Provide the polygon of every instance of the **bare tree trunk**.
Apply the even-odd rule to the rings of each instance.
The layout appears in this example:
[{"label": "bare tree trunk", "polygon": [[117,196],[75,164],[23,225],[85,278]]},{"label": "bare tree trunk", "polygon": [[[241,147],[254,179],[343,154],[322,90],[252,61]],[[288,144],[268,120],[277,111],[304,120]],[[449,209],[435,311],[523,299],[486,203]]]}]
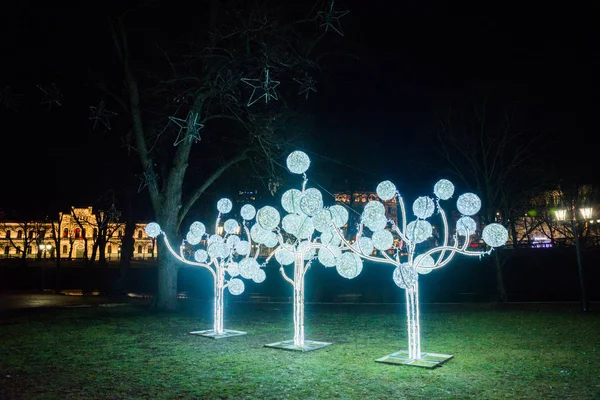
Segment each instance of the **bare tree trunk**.
[{"label": "bare tree trunk", "polygon": [[494,251],[494,263],[496,274],[496,278],[498,301],[502,303],[506,303],[508,301],[505,284],[504,285],[503,268],[502,269],[503,263],[501,259],[500,260],[499,250]]}]

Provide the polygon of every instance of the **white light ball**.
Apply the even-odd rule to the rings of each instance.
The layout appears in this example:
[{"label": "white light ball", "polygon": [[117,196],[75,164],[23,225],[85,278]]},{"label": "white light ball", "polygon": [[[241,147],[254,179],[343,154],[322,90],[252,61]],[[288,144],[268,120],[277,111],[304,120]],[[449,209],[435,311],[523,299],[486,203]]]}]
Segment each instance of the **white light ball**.
[{"label": "white light ball", "polygon": [[244,220],[251,220],[255,217],[256,213],[256,211],[255,207],[249,204],[245,204],[242,208],[241,207],[240,214]]},{"label": "white light ball", "polygon": [[256,283],[262,283],[266,279],[266,275],[265,271],[261,268],[258,268],[252,278],[252,280]]},{"label": "white light ball", "polygon": [[200,238],[204,236],[206,232],[206,228],[204,224],[202,222],[196,221],[191,224],[190,228],[190,232],[191,232],[196,236],[200,237]]},{"label": "white light ball", "polygon": [[277,234],[274,232],[268,232],[263,244],[265,246],[268,248],[272,248],[277,246],[279,242],[278,239]]},{"label": "white light ball", "polygon": [[208,252],[202,249],[199,249],[194,252],[194,258],[196,262],[202,263],[206,262],[208,258]]},{"label": "white light ball", "polygon": [[160,234],[161,230],[160,225],[155,222],[151,222],[146,225],[145,230],[146,234],[150,237],[154,238],[158,236]]},{"label": "white light ball", "polygon": [[310,160],[307,154],[301,151],[294,151],[288,155],[286,162],[288,168],[292,173],[297,174],[302,174],[307,171],[310,165]]},{"label": "white light ball", "polygon": [[242,260],[238,263],[239,272],[242,277],[246,279],[252,279],[257,269],[261,267],[254,258],[250,257]]},{"label": "white light ball", "polygon": [[459,235],[464,236],[471,235],[475,233],[476,229],[476,223],[472,218],[467,216],[462,216],[464,217],[459,218],[456,224],[456,230]]},{"label": "white light ball", "polygon": [[416,269],[417,273],[424,275],[428,274],[432,271],[432,267],[435,265],[435,261],[431,255],[426,255],[422,254],[414,258],[413,265]]},{"label": "white light ball", "polygon": [[333,267],[337,265],[337,261],[342,254],[340,248],[333,246],[327,246],[327,248],[320,248],[318,251],[318,261],[325,267]]},{"label": "white light ball", "polygon": [[281,248],[276,251],[275,256],[276,261],[277,261],[282,265],[289,265],[293,263],[294,263],[294,254],[290,251],[284,248]]},{"label": "white light ball", "polygon": [[251,227],[250,232],[251,239],[260,244],[262,244],[266,240],[270,231],[263,228],[257,223],[256,223]]},{"label": "white light ball", "polygon": [[388,223],[388,220],[386,216],[381,214],[372,214],[367,218],[363,218],[362,221],[366,227],[370,229],[373,233],[385,229]]},{"label": "white light ball", "polygon": [[230,263],[227,267],[227,272],[231,277],[235,277],[239,275],[239,267],[238,263]]},{"label": "white light ball", "polygon": [[191,245],[195,245],[199,244],[202,238],[202,237],[194,235],[191,231],[186,234],[186,241]]},{"label": "white light ball", "polygon": [[339,246],[341,244],[341,240],[342,240],[339,235],[335,232],[331,231],[326,231],[321,234],[320,239],[321,243],[325,245]]},{"label": "white light ball", "polygon": [[373,242],[370,238],[362,236],[359,240],[358,245],[359,250],[365,255],[370,255],[372,254],[374,250],[374,246]]},{"label": "white light ball", "polygon": [[210,257],[215,258],[224,258],[228,257],[230,253],[229,249],[226,244],[227,243],[221,242],[214,242],[208,246],[207,251]]},{"label": "white light ball", "polygon": [[329,208],[330,213],[331,212],[334,225],[339,228],[342,228],[348,222],[349,214],[348,216],[348,211],[343,206],[339,205],[334,205]]},{"label": "white light ball", "polygon": [[414,287],[418,279],[418,275],[415,269],[411,267],[408,263],[402,263],[400,266],[396,267],[393,273],[393,279],[396,285],[403,289],[409,289]]},{"label": "white light ball", "polygon": [[409,223],[406,228],[406,235],[409,240],[416,244],[421,243],[425,241],[432,235],[433,229],[431,225],[428,221],[422,220],[417,220]]},{"label": "white light ball", "polygon": [[224,224],[223,227],[224,231],[229,234],[232,234],[236,232],[239,226],[238,222],[236,220],[232,219],[228,219]]},{"label": "white light ball", "polygon": [[220,213],[225,214],[230,212],[232,208],[232,201],[226,198],[221,198],[217,203],[217,209]]},{"label": "white light ball", "polygon": [[269,231],[277,227],[280,221],[280,215],[278,211],[273,207],[269,206],[265,206],[258,210],[256,218],[258,223],[263,228]]},{"label": "white light ball", "polygon": [[488,225],[484,228],[482,233],[482,237],[485,243],[492,247],[498,247],[503,245],[507,242],[508,238],[508,232],[505,227],[497,223],[493,223]]},{"label": "white light ball", "polygon": [[235,246],[235,250],[239,255],[244,256],[248,254],[249,254],[250,248],[250,244],[249,242],[244,240],[240,240]]},{"label": "white light ball", "polygon": [[440,179],[434,186],[434,193],[439,199],[444,200],[451,198],[454,193],[455,189],[453,183],[446,179]]},{"label": "white light ball", "polygon": [[320,191],[314,188],[310,188],[305,190],[300,199],[300,208],[302,212],[310,216],[314,215],[323,208],[323,200],[322,195]]},{"label": "white light ball", "polygon": [[228,247],[231,248],[235,248],[238,243],[239,243],[241,239],[236,235],[231,235],[227,238],[226,242]]},{"label": "white light ball", "polygon": [[386,230],[381,230],[374,233],[373,234],[371,239],[374,247],[381,251],[385,251],[392,248],[394,240],[392,233]]},{"label": "white light ball", "polygon": [[294,236],[299,239],[308,239],[314,232],[314,225],[311,218],[307,216],[294,214],[288,214],[283,218],[282,223],[282,228],[288,233]]},{"label": "white light ball", "polygon": [[210,244],[215,242],[219,243],[223,243],[224,242],[224,238],[221,236],[217,234],[212,234],[208,239],[207,243]]},{"label": "white light ball", "polygon": [[353,279],[361,273],[363,266],[363,262],[361,258],[357,255],[351,252],[347,252],[342,254],[342,256],[338,258],[338,261],[336,265],[336,269],[339,274],[343,277],[349,279]]},{"label": "white light ball", "polygon": [[414,201],[413,206],[413,212],[417,218],[424,219],[428,218],[432,216],[435,210],[435,205],[432,199],[426,196],[421,196]]},{"label": "white light ball", "polygon": [[480,198],[476,195],[472,193],[466,193],[458,197],[457,203],[457,208],[460,213],[464,215],[469,216],[476,214],[480,210],[481,206],[481,202]]},{"label": "white light ball", "polygon": [[302,196],[302,191],[295,189],[290,189],[283,193],[281,200],[282,207],[289,213],[301,213],[300,205],[300,201]]},{"label": "white light ball", "polygon": [[385,201],[390,200],[396,195],[397,191],[395,186],[391,181],[387,180],[378,184],[376,191],[377,194],[380,199]]},{"label": "white light ball", "polygon": [[228,288],[229,292],[233,295],[239,295],[243,293],[245,289],[245,285],[243,281],[237,278],[234,278],[229,281]]},{"label": "white light ball", "polygon": [[332,229],[332,217],[331,212],[327,209],[322,209],[312,217],[314,227],[316,231],[323,232],[328,231]]}]

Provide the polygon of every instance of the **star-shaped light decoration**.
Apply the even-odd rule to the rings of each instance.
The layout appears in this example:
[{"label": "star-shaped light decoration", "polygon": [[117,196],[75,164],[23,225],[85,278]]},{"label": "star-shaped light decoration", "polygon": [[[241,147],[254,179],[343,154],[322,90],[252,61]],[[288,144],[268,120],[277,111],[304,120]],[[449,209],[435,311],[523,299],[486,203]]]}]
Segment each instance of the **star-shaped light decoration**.
[{"label": "star-shaped light decoration", "polygon": [[137,192],[140,193],[144,188],[157,179],[157,174],[144,172],[143,174],[138,176],[141,180],[139,187]]},{"label": "star-shaped light decoration", "polygon": [[44,93],[44,97],[41,102],[41,104],[48,104],[48,110],[54,105],[62,106],[62,95],[54,83],[50,86],[46,87],[40,86],[42,85],[37,85],[37,88]]},{"label": "star-shaped light decoration", "polygon": [[329,10],[325,12],[318,12],[318,17],[322,19],[324,23],[320,24],[321,27],[325,26],[325,31],[328,31],[330,27],[343,37],[344,35],[339,19],[341,18],[350,12],[349,10],[337,11],[333,9],[334,5],[334,0],[332,0],[330,4]]},{"label": "star-shaped light decoration", "polygon": [[[253,90],[250,98],[247,104],[248,107],[264,97],[266,103],[268,103],[270,99],[278,100],[278,96],[275,89],[280,83],[280,81],[272,80],[270,78],[269,69],[264,67],[264,79],[255,79],[241,78],[241,81],[253,87]],[[262,92],[259,96],[255,97],[258,88]]]},{"label": "star-shaped light decoration", "polygon": [[102,99],[97,106],[98,107],[90,106],[90,115],[89,119],[94,120],[93,129],[96,129],[97,123],[100,122],[105,125],[108,130],[111,130],[109,119],[109,117],[117,115],[117,113],[110,111],[105,108],[105,104]]},{"label": "star-shaped light decoration", "polygon": [[176,146],[185,140],[189,142],[197,142],[201,140],[199,132],[204,126],[204,124],[198,123],[199,114],[190,110],[186,119],[182,119],[175,117],[171,116],[168,118],[180,127],[178,135],[173,145]]},{"label": "star-shaped light decoration", "polygon": [[6,86],[0,93],[0,102],[7,110],[18,111],[18,105],[16,99],[17,97],[21,97],[24,95],[13,93],[11,86]]},{"label": "star-shaped light decoration", "polygon": [[306,94],[305,95],[305,99],[309,99],[308,98],[310,91],[317,92],[315,86],[317,82],[317,81],[313,80],[311,76],[305,75],[305,79],[301,79],[293,78],[296,82],[300,84],[299,90],[298,91],[298,95]]}]

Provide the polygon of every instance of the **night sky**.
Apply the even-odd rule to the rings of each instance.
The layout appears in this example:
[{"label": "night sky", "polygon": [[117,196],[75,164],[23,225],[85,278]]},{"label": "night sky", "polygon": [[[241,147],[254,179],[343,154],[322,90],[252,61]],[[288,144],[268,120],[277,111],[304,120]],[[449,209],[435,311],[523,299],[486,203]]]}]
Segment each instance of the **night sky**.
[{"label": "night sky", "polygon": [[[340,20],[345,34],[338,49],[349,56],[335,58],[325,79],[306,104],[314,119],[307,149],[319,167],[334,174],[331,182],[348,177],[370,180],[392,179],[401,187],[427,191],[440,173],[421,167],[421,162],[436,163],[432,136],[445,109],[483,94],[502,106],[518,106],[532,132],[544,134],[544,160],[553,166],[595,177],[595,149],[591,144],[597,130],[592,121],[598,114],[598,86],[593,72],[598,70],[598,45],[593,40],[596,23],[593,10],[571,5],[554,8],[547,3],[530,9],[507,3],[462,7],[429,3],[418,6],[385,2],[335,1],[336,9],[352,11]],[[119,144],[127,122],[116,118],[110,132],[93,131],[88,109],[102,98],[92,80],[102,72],[104,79],[120,79],[120,69],[105,20],[112,3],[74,8],[65,6],[48,7],[44,2],[10,1],[2,17],[4,45],[1,89],[11,86],[19,112],[1,107],[2,132],[3,184],[0,190],[0,209],[24,215],[56,214],[72,205],[89,205],[99,193],[122,179],[127,153]],[[178,39],[207,12],[200,2],[170,1],[152,1],[148,17],[157,37]],[[35,85],[55,83],[63,95],[62,107],[41,105],[42,93]],[[151,216],[151,210],[140,214]]]}]

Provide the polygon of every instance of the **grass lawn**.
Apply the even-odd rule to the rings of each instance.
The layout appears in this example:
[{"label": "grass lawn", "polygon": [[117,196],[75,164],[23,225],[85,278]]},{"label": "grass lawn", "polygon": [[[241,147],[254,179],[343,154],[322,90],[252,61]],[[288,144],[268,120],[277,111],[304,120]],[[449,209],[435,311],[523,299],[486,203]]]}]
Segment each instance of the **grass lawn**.
[{"label": "grass lawn", "polygon": [[581,314],[576,304],[564,306],[531,305],[423,305],[422,310],[422,351],[453,354],[454,358],[434,370],[376,363],[375,359],[406,348],[404,305],[306,305],[306,339],[334,342],[332,346],[311,352],[301,353],[265,348],[264,344],[293,338],[291,304],[230,304],[226,310],[225,328],[247,331],[249,335],[216,340],[190,335],[189,331],[212,328],[211,304],[188,305],[178,314],[156,314],[135,306],[77,308],[30,312],[0,319],[0,399],[402,399],[600,399],[600,313]]}]

